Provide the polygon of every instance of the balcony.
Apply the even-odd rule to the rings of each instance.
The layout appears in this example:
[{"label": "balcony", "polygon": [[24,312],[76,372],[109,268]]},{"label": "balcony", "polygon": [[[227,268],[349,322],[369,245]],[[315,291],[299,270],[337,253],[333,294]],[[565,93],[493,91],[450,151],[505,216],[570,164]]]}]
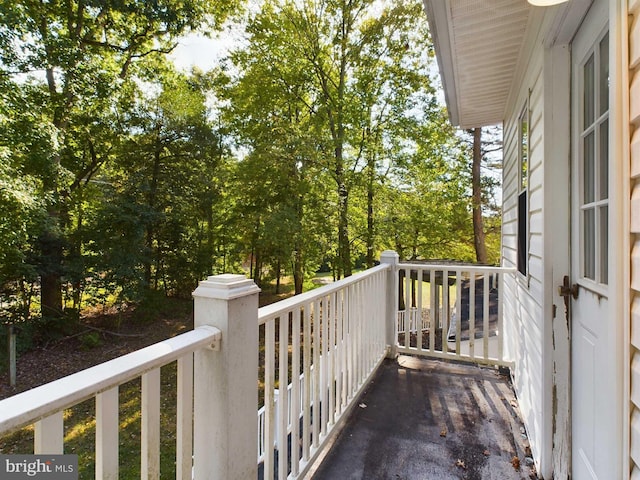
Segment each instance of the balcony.
[{"label": "balcony", "polygon": [[[141,478],[160,478],[160,368],[177,362],[176,479],[307,478],[315,472],[316,478],[334,478],[331,468],[355,468],[354,458],[334,453],[358,450],[346,432],[364,423],[396,424],[417,430],[403,437],[403,446],[412,444],[425,455],[413,459],[401,448],[394,456],[405,460],[397,478],[421,478],[442,462],[441,478],[508,478],[506,471],[520,479],[526,470],[512,463],[528,455],[507,376],[498,374],[513,364],[506,347],[509,325],[502,312],[504,278],[514,272],[504,268],[446,264],[399,263],[395,252],[384,252],[379,266],[321,288],[259,309],[257,303],[258,289],[252,282],[239,275],[216,275],[201,283],[194,293],[194,330],[114,360],[0,401],[0,434],[34,425],[34,450],[35,455],[64,453],[64,411],[88,398],[95,398],[95,479],[118,478],[119,386],[133,379],[141,378]],[[476,439],[471,456],[468,430],[497,428],[498,423],[504,427],[485,441]],[[377,410],[375,397],[396,396],[397,403],[386,400],[387,410]],[[420,405],[430,405],[426,418]],[[431,437],[412,434],[429,430]],[[390,422],[399,411],[403,420]],[[412,410],[416,416],[413,422],[406,414]],[[437,443],[450,449],[437,450]]]}]

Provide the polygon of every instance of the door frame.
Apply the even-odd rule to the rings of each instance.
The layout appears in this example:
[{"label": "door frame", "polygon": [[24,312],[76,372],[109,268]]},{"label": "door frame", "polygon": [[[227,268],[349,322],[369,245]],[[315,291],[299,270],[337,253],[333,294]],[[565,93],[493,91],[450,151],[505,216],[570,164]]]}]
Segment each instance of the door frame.
[{"label": "door frame", "polygon": [[[627,47],[628,37],[627,0],[611,0],[607,2],[608,13],[610,86],[609,98],[609,252],[608,313],[612,326],[605,341],[607,350],[612,356],[606,360],[611,364],[614,389],[610,396],[615,409],[614,446],[617,456],[611,478],[627,478],[629,470],[630,418],[629,396],[630,392],[630,248],[629,200],[630,196],[629,181],[629,88],[628,52]],[[571,126],[571,148],[573,148],[574,130]],[[571,251],[571,264],[576,260],[575,252]],[[573,96],[573,78],[572,74],[570,91]],[[570,116],[575,120],[573,103]],[[569,418],[573,414],[569,403]],[[571,164],[575,153],[571,151]],[[571,66],[574,59],[570,56]]]},{"label": "door frame", "polygon": [[564,299],[559,293],[558,286],[562,284],[564,276],[570,272],[570,225],[570,198],[571,146],[571,53],[569,44],[559,44],[545,49],[544,60],[544,123],[545,127],[544,208],[545,214],[544,271],[545,279],[543,312],[545,312],[545,341],[544,369],[547,373],[544,384],[548,391],[544,394],[545,416],[545,439],[548,443],[547,453],[550,469],[555,478],[569,478],[571,471],[571,347],[569,312],[565,311]]},{"label": "door frame", "polygon": [[[558,12],[547,33],[545,42],[544,69],[544,135],[545,139],[544,204],[545,218],[544,266],[546,283],[544,291],[545,333],[545,384],[549,390],[545,395],[545,410],[552,413],[546,417],[544,438],[548,440],[553,472],[557,478],[567,478],[571,473],[572,452],[571,439],[571,351],[570,324],[566,321],[563,297],[559,296],[558,287],[571,269],[570,195],[567,188],[571,181],[572,145],[572,65],[571,42],[590,6],[590,2],[571,2]],[[628,33],[628,0],[609,0],[610,69],[610,116],[609,153],[612,164],[610,169],[609,198],[610,251],[609,258],[609,315],[616,320],[611,340],[615,353],[615,391],[612,397],[618,409],[616,432],[619,443],[620,474],[629,472],[630,460],[630,309],[631,301],[630,278],[631,244],[630,221],[630,155]]]},{"label": "door frame", "polygon": [[611,292],[609,297],[611,317],[617,319],[614,339],[616,350],[616,402],[619,407],[620,418],[617,433],[620,440],[620,467],[626,478],[630,469],[630,391],[631,350],[630,335],[631,280],[630,173],[630,155],[629,56],[628,47],[629,37],[628,0],[611,0],[609,4],[610,65],[610,158],[613,162],[610,171],[610,232],[617,232],[610,237],[609,271]]},{"label": "door frame", "polygon": [[629,33],[627,0],[609,0],[609,5],[610,107],[609,156],[611,161],[609,184],[610,197],[609,202],[610,249],[609,254],[609,315],[616,320],[610,344],[615,352],[615,379],[616,387],[614,400],[617,407],[616,437],[618,441],[620,470],[617,478],[627,478],[629,474],[630,458],[630,309],[631,302],[630,277],[631,244],[630,221],[630,155],[629,76],[628,49]]}]

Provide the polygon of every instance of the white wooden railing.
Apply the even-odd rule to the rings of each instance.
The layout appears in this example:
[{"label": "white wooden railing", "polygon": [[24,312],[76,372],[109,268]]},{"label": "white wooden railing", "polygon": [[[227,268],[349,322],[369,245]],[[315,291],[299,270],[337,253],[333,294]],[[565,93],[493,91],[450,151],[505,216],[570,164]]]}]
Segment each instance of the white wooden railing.
[{"label": "white wooden railing", "polygon": [[0,435],[30,425],[34,425],[35,435],[33,454],[62,454],[64,449],[63,411],[93,397],[96,405],[96,445],[95,450],[96,478],[118,478],[119,386],[133,379],[141,377],[142,453],[141,478],[159,478],[160,454],[160,368],[177,360],[177,429],[176,478],[183,480],[192,479],[193,357],[194,352],[215,345],[220,339],[220,332],[216,327],[202,326],[189,332],[8,398],[0,401]]},{"label": "white wooden railing", "polygon": [[434,264],[401,263],[397,266],[402,295],[398,297],[397,331],[398,352],[408,354],[502,366],[511,366],[512,362],[505,356],[504,339],[504,323],[502,311],[503,299],[503,280],[505,275],[514,273],[512,268]]},{"label": "white wooden railing", "polygon": [[[351,409],[361,390],[387,353],[385,336],[388,265],[381,265],[365,272],[260,309],[259,318],[265,346],[263,383],[264,387],[264,424],[259,444],[264,447],[259,453],[264,462],[263,469],[265,479],[301,478]],[[290,377],[302,380],[289,383]]]},{"label": "white wooden railing", "polygon": [[[258,410],[258,463],[264,462],[266,450],[266,408],[263,404]],[[278,430],[280,423],[278,420],[279,407],[278,409],[278,398],[280,393],[280,389],[274,389],[274,402],[273,406],[276,416],[274,423],[275,427],[274,437],[275,441],[271,448],[278,448],[278,440],[280,436]],[[293,381],[287,386],[287,435],[292,432],[292,403]],[[298,423],[304,412],[304,397],[299,394],[299,408],[297,409],[298,415]],[[299,379],[299,391],[303,391],[304,387],[304,374],[300,374]],[[312,390],[309,402],[312,409],[314,400]],[[313,373],[313,364],[310,369]]]},{"label": "white wooden railing", "polygon": [[[96,398],[96,479],[118,478],[118,386],[132,379],[141,377],[142,456],[141,476],[146,479],[159,479],[160,403],[160,367],[178,360],[176,477],[180,479],[256,478],[261,471],[263,479],[302,479],[342,424],[382,360],[403,353],[497,365],[511,365],[504,353],[504,323],[502,317],[503,276],[513,271],[505,268],[398,263],[396,252],[384,252],[379,266],[340,281],[259,309],[256,284],[240,275],[217,275],[203,281],[194,293],[195,330],[40,387],[0,401],[0,435],[31,424],[35,425],[34,453],[63,454],[63,410],[92,397]],[[262,395],[257,395],[256,384],[262,385]]]}]

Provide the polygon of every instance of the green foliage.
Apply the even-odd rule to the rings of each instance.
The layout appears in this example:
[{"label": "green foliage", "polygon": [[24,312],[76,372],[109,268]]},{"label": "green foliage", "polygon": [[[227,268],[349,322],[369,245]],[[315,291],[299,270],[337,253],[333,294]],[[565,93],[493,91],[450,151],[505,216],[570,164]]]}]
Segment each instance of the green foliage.
[{"label": "green foliage", "polygon": [[[322,0],[298,3],[269,0],[245,18],[246,38],[216,70],[179,72],[165,58],[178,36],[203,25],[218,25],[239,10],[237,2],[175,1],[116,3],[88,6],[81,2],[26,4],[0,0],[0,243],[0,296],[3,322],[42,321],[59,332],[75,324],[83,307],[95,305],[123,307],[128,304],[153,305],[152,296],[189,298],[198,281],[214,273],[250,271],[259,284],[293,276],[295,293],[307,288],[314,273],[323,263],[337,277],[350,274],[354,268],[373,263],[383,249],[394,248],[405,258],[473,258],[473,234],[470,211],[470,149],[448,123],[432,82],[434,62],[427,24],[419,3]],[[487,242],[496,260],[499,246],[498,209],[486,208]],[[491,206],[492,178],[485,178],[485,204]]]},{"label": "green foliage", "polygon": [[[279,264],[304,250],[305,268],[317,268],[326,258],[338,275],[351,273],[354,258],[377,254],[392,238],[424,236],[397,242],[393,246],[404,250],[408,243],[413,256],[436,254],[453,248],[451,244],[468,226],[460,217],[468,218],[467,193],[461,183],[465,177],[456,174],[425,177],[436,162],[444,173],[458,162],[460,148],[437,100],[429,69],[433,59],[426,23],[418,4],[396,4],[373,10],[373,3],[365,0],[346,4],[329,0],[299,4],[273,1],[267,3],[247,22],[248,47],[234,51],[231,57],[238,71],[227,79],[220,95],[226,100],[225,115],[238,142],[250,153],[237,165],[241,196],[238,205],[245,241],[251,244],[258,280],[265,261]],[[429,209],[451,198],[455,203],[444,216]],[[401,220],[395,211],[407,209],[412,215]],[[444,194],[437,198],[430,193],[437,188]],[[419,233],[429,227],[431,235]]]},{"label": "green foliage", "polygon": [[91,332],[85,334],[80,337],[80,348],[84,350],[90,350],[101,345],[102,341],[99,332]]},{"label": "green foliage", "polygon": [[[210,2],[201,0],[144,2],[120,2],[91,5],[81,2],[16,3],[2,0],[0,4],[0,112],[1,202],[12,207],[6,211],[21,220],[19,225],[5,224],[14,235],[0,265],[3,286],[38,280],[43,314],[60,318],[67,302],[62,289],[67,283],[71,292],[69,300],[75,309],[79,307],[87,277],[99,278],[104,272],[89,269],[92,265],[85,257],[100,254],[85,243],[96,232],[86,232],[85,216],[102,197],[90,184],[96,181],[111,183],[111,164],[133,152],[126,140],[141,127],[130,120],[141,117],[139,85],[156,83],[162,78],[166,78],[164,93],[156,100],[160,111],[171,105],[172,115],[165,124],[170,131],[177,122],[194,136],[211,135],[210,130],[187,119],[203,112],[204,97],[196,98],[187,86],[171,84],[171,76],[159,67],[179,36],[202,26],[219,27],[226,16],[238,12],[238,1]],[[132,261],[130,250],[136,246],[128,245],[124,256],[111,251],[116,267],[107,269],[107,278],[124,279],[125,297],[130,298],[129,290],[136,290],[139,259]],[[5,177],[25,179],[22,183],[14,182],[11,189],[5,186]],[[148,264],[143,263],[145,281],[149,283]],[[143,258],[150,258],[149,252],[143,252]],[[2,230],[1,239],[10,235]]]}]

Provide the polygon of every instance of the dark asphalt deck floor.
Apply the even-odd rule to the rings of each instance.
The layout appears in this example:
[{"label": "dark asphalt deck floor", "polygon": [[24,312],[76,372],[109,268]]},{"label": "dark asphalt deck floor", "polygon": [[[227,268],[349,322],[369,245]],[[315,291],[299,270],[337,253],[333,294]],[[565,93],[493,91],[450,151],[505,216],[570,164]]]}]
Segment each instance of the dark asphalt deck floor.
[{"label": "dark asphalt deck floor", "polygon": [[360,399],[359,403],[322,462],[310,476],[313,480],[419,480],[461,479],[472,480],[500,480],[536,478],[527,456],[529,452],[512,387],[507,376],[501,375],[494,369],[400,356],[397,361],[386,360]]}]

